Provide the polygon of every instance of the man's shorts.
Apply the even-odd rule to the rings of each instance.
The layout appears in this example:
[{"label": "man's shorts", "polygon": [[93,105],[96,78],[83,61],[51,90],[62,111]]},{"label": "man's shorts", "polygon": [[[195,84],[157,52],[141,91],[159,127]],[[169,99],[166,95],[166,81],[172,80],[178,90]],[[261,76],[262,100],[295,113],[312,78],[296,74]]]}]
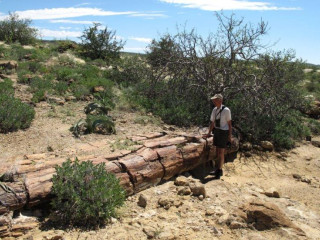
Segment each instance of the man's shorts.
[{"label": "man's shorts", "polygon": [[216,128],[214,130],[214,146],[218,147],[219,148],[226,148],[227,146],[229,130],[223,130]]}]

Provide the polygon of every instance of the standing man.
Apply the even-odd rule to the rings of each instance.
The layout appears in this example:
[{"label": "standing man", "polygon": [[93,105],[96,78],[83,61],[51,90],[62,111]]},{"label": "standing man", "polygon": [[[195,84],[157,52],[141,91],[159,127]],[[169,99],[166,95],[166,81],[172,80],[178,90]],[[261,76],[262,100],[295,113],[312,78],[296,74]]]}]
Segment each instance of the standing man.
[{"label": "standing man", "polygon": [[212,112],[210,119],[211,123],[210,124],[208,133],[205,137],[211,136],[212,129],[214,132],[214,144],[216,147],[216,153],[218,161],[218,165],[216,170],[214,173],[216,178],[219,179],[224,174],[222,169],[224,162],[224,156],[228,141],[231,142],[232,129],[231,118],[231,112],[229,108],[222,105],[223,100],[223,96],[220,94],[216,94],[210,99],[214,102],[215,107]]}]

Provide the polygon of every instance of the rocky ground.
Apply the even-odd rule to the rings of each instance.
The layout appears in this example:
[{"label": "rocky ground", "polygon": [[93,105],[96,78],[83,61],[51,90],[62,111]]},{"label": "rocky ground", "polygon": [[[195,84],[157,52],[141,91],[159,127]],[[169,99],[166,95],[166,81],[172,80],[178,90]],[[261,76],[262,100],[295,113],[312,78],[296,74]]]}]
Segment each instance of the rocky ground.
[{"label": "rocky ground", "polygon": [[243,158],[240,153],[236,160],[225,165],[224,175],[221,180],[215,180],[209,175],[201,182],[187,173],[163,184],[146,190],[128,198],[124,207],[119,210],[119,218],[111,220],[110,224],[98,230],[93,231],[46,229],[36,228],[19,239],[139,239],[293,239],[320,239],[320,181],[319,177],[320,163],[320,149],[304,141],[299,147],[285,154],[270,153]]},{"label": "rocky ground", "polygon": [[[91,231],[74,229],[65,230],[38,226],[24,235],[19,239],[147,239],[286,239],[320,239],[320,148],[302,140],[295,149],[287,152],[253,152],[239,153],[235,161],[226,163],[224,169],[224,175],[221,180],[214,180],[210,175],[201,181],[188,173],[165,183],[151,188],[128,198],[119,212],[117,219],[112,219],[108,225],[98,230]],[[142,133],[158,132],[164,130],[173,132],[178,131],[199,132],[198,128],[184,129],[166,125],[151,115],[131,111],[119,107],[111,113],[116,122],[117,134],[108,136],[93,134],[75,138],[68,129],[84,115],[83,108],[88,102],[74,102],[70,101],[60,105],[41,102],[35,107],[36,117],[29,129],[8,134],[0,134],[0,165],[10,165],[14,163],[17,156],[41,153],[49,153],[66,158],[90,154],[95,155],[112,152],[126,137]],[[27,102],[30,98],[23,85],[16,84],[16,95]],[[312,138],[319,141],[320,137]],[[10,78],[15,79],[15,75]]]}]

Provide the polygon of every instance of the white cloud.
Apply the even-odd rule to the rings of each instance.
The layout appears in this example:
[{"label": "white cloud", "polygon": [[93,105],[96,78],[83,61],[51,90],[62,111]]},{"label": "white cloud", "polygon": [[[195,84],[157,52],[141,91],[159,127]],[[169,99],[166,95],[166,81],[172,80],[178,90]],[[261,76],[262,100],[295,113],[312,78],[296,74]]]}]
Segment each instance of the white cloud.
[{"label": "white cloud", "polygon": [[83,3],[75,5],[75,7],[83,6],[88,5],[90,5],[90,3]]},{"label": "white cloud", "polygon": [[[70,18],[88,16],[108,16],[125,15],[135,17],[153,17],[151,18],[158,17],[167,17],[166,15],[160,12],[147,12],[125,11],[121,12],[107,11],[98,8],[74,7],[69,8],[55,8],[47,9],[49,8],[42,9],[30,10],[20,11],[16,11],[20,18],[25,18],[34,20],[55,19],[62,19],[64,22],[63,18]],[[74,21],[70,23],[88,24],[89,21]],[[1,18],[7,17],[9,15],[2,15]]]},{"label": "white cloud", "polygon": [[123,51],[128,52],[141,53],[145,53],[146,51],[146,47],[124,47]]},{"label": "white cloud", "polygon": [[100,23],[96,21],[84,21],[70,20],[64,19],[60,19],[58,20],[50,20],[51,23],[64,23],[77,24],[81,24],[90,25],[94,23],[94,22],[96,23]]},{"label": "white cloud", "polygon": [[291,7],[280,7],[274,6],[270,3],[266,2],[253,1],[243,0],[161,0],[159,1],[163,2],[180,5],[183,7],[188,8],[197,8],[203,10],[211,11],[230,10],[301,10],[301,8]]},{"label": "white cloud", "polygon": [[134,40],[140,42],[147,43],[151,43],[152,39],[148,38],[134,37],[129,37],[130,40]]},{"label": "white cloud", "polygon": [[159,17],[167,17],[167,15],[160,13],[132,13],[134,14],[130,14],[130,16],[135,17],[146,17],[150,18]]},{"label": "white cloud", "polygon": [[49,9],[45,8],[47,9],[28,10],[24,11],[16,11],[17,14],[22,18],[26,18],[35,20],[42,19],[52,19],[69,18],[85,16],[105,16],[126,15],[130,15],[138,13],[130,11],[122,12],[105,11],[101,9],[95,8],[53,8]]},{"label": "white cloud", "polygon": [[59,29],[66,30],[71,29],[71,27],[59,27]]},{"label": "white cloud", "polygon": [[81,36],[82,34],[82,32],[78,31],[67,31],[63,30],[61,31],[46,29],[39,29],[40,35],[43,37],[51,37],[61,39],[65,39],[69,37],[71,37],[76,38]]}]

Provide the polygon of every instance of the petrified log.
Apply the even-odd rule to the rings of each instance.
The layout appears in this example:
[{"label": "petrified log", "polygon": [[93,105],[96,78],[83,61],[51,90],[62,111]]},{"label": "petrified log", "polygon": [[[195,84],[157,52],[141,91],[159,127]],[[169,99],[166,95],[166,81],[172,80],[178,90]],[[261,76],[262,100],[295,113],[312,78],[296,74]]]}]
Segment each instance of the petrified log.
[{"label": "petrified log", "polygon": [[[130,195],[155,185],[159,184],[162,180],[167,180],[185,171],[191,170],[200,165],[211,160],[215,157],[215,149],[212,143],[212,138],[205,140],[198,136],[190,135],[182,133],[178,135],[169,136],[164,133],[151,133],[151,134],[135,136],[130,139],[139,142],[135,151],[123,150],[112,154],[101,156],[81,156],[78,161],[85,161],[89,160],[96,164],[104,162],[106,171],[114,174],[119,179],[127,194]],[[23,156],[16,161],[16,165],[6,169],[2,168],[0,174],[0,216],[6,216],[11,212],[22,208],[26,206],[31,207],[51,199],[52,177],[55,173],[55,166],[60,165],[67,159],[63,158],[57,158],[53,155],[49,156],[45,154],[35,154],[31,155]],[[7,232],[12,230],[13,227],[8,228],[8,224],[0,222],[0,236],[6,236]],[[231,148],[228,148],[227,153],[238,151],[239,139],[233,138],[232,144]]]}]

